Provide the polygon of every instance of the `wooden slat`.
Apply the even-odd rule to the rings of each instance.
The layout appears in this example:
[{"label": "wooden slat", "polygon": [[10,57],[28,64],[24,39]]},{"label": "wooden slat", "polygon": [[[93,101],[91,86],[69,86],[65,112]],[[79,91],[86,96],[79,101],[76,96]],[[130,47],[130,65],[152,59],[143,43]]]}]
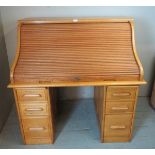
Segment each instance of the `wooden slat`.
[{"label": "wooden slat", "polygon": [[132,44],[132,31],[130,23],[126,21],[122,22],[110,22],[96,22],[68,23],[38,23],[21,24],[20,33],[20,49],[19,56],[14,72],[14,82],[17,83],[25,82],[27,83],[31,82],[38,83],[43,81],[54,82],[84,82],[99,81],[110,80],[115,81],[119,80],[126,81],[138,81],[140,77],[140,71],[134,55]]}]

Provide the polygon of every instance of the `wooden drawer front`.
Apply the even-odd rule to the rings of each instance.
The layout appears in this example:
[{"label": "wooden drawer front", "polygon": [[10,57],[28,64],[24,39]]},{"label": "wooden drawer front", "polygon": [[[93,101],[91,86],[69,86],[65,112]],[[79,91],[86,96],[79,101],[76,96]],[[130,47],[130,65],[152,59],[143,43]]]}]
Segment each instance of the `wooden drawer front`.
[{"label": "wooden drawer front", "polygon": [[22,120],[24,132],[25,137],[30,138],[46,138],[51,137],[50,133],[49,118],[47,117],[43,118],[39,117],[41,118],[36,118],[24,119]]},{"label": "wooden drawer front", "polygon": [[48,108],[47,103],[45,104],[20,104],[20,110],[22,117],[25,117],[37,115],[48,115]]},{"label": "wooden drawer front", "polygon": [[17,91],[17,96],[19,101],[46,101],[47,99],[47,93],[45,88],[36,89],[28,88],[29,89],[25,88],[27,89],[19,89],[15,90]]},{"label": "wooden drawer front", "polygon": [[132,87],[128,86],[130,87],[122,86],[117,87],[119,86],[109,86],[107,89],[107,94],[106,99],[109,100],[135,100],[136,97],[137,87],[131,86]]},{"label": "wooden drawer front", "polygon": [[135,101],[107,101],[106,104],[106,113],[113,113],[111,114],[116,113],[122,113],[129,112],[133,112]]},{"label": "wooden drawer front", "polygon": [[105,121],[104,136],[108,137],[115,136],[129,136],[131,131],[131,130],[132,115],[131,114],[128,114],[124,115],[106,115],[105,117]]}]

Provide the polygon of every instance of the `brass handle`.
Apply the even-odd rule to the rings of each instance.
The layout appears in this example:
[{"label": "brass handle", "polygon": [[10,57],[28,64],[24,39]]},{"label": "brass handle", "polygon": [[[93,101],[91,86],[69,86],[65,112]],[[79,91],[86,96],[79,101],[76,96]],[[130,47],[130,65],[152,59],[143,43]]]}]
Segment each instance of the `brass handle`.
[{"label": "brass handle", "polygon": [[117,126],[113,125],[111,126],[110,127],[110,128],[115,130],[116,128],[116,130],[119,129],[125,129],[127,127],[124,125],[119,126],[115,125]]},{"label": "brass handle", "polygon": [[126,107],[113,107],[110,109],[115,110],[128,110],[130,108]]},{"label": "brass handle", "polygon": [[41,97],[41,94],[24,94],[23,97]]},{"label": "brass handle", "polygon": [[43,108],[26,108],[25,111],[43,111]]},{"label": "brass handle", "polygon": [[123,92],[125,93],[113,93],[113,96],[130,96],[132,94],[128,92],[127,93]]},{"label": "brass handle", "polygon": [[30,131],[41,131],[45,130],[45,127],[32,127],[34,128],[29,128]]}]

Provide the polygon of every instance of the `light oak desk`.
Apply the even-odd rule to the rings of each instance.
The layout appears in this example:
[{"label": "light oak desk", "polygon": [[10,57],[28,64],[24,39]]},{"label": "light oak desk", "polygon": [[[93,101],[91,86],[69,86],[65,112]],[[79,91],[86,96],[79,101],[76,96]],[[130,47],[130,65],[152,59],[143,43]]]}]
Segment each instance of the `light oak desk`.
[{"label": "light oak desk", "polygon": [[133,19],[103,19],[99,18],[93,19],[73,19],[37,18],[35,19],[23,19],[18,22],[18,39],[16,56],[11,71],[11,82],[9,87],[13,88],[16,102],[22,135],[25,144],[36,144],[53,143],[55,131],[54,124],[55,106],[56,106],[54,94],[56,87],[87,86],[95,86],[95,96],[94,94],[97,115],[99,122],[101,142],[122,142],[129,141],[131,138],[137,98],[139,85],[146,83],[143,78],[144,75],[142,66],[136,52],[135,45]]}]

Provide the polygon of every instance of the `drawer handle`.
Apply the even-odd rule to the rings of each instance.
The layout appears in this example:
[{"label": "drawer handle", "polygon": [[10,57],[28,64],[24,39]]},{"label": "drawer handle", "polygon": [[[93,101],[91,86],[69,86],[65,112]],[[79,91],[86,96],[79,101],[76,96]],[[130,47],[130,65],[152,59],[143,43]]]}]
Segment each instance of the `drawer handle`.
[{"label": "drawer handle", "polygon": [[35,128],[29,128],[29,131],[42,131],[46,129],[45,127],[35,127],[37,128],[33,127]]},{"label": "drawer handle", "polygon": [[132,94],[128,92],[129,93],[113,93],[113,96],[130,96]]},{"label": "drawer handle", "polygon": [[115,130],[120,129],[125,129],[127,127],[123,125],[119,126],[112,125],[111,127],[110,125],[110,128]]},{"label": "drawer handle", "polygon": [[43,111],[43,108],[26,108],[25,111]]},{"label": "drawer handle", "polygon": [[41,94],[24,94],[23,97],[41,97]]},{"label": "drawer handle", "polygon": [[126,107],[112,107],[112,110],[128,110],[130,108]]}]

